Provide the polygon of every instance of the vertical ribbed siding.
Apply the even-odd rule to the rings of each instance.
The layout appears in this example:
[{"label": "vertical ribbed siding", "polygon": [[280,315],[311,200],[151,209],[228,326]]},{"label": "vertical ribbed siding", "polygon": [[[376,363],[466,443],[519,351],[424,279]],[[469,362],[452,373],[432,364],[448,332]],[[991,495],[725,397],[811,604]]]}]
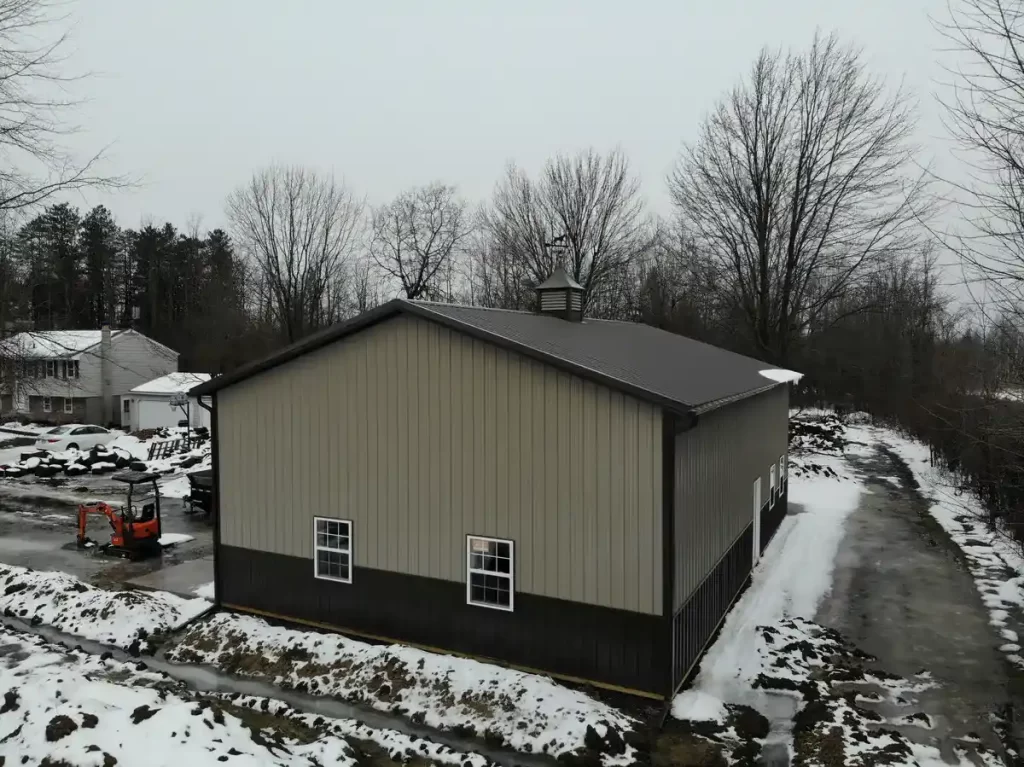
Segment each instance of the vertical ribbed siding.
[{"label": "vertical ribbed siding", "polygon": [[757,476],[762,478],[762,499],[766,501],[769,468],[785,453],[788,439],[788,386],[779,386],[764,394],[726,406],[701,417],[696,428],[678,435],[676,445],[675,514],[676,566],[674,600],[676,609],[682,606],[753,520],[752,485]]},{"label": "vertical ribbed siding", "polygon": [[653,614],[662,613],[661,550],[661,411],[653,406],[423,320],[401,316],[219,392],[223,544],[294,556],[312,558],[312,517],[320,514],[354,521],[354,565],[463,582],[467,533],[516,540],[516,587],[519,591]]}]

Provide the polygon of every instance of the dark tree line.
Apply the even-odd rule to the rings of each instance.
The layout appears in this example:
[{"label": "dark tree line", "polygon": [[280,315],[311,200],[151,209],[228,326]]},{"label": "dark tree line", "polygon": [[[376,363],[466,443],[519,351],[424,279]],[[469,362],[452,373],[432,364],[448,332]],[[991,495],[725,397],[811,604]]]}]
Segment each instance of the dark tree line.
[{"label": "dark tree line", "polygon": [[0,293],[11,298],[3,304],[3,324],[7,330],[92,329],[108,323],[116,327],[132,327],[181,352],[183,368],[220,371],[246,360],[247,352],[235,352],[237,340],[252,330],[245,312],[245,272],[228,235],[220,228],[204,234],[179,232],[172,224],[148,225],[137,230],[120,228],[106,208],[100,205],[83,215],[75,207],[62,203],[49,206],[16,229],[4,232],[0,252]]},{"label": "dark tree line", "polygon": [[[659,215],[646,204],[640,180],[622,150],[559,153],[533,175],[511,163],[487,201],[467,202],[450,182],[431,180],[371,205],[339,179],[311,168],[270,166],[228,195],[224,229],[179,228],[170,223],[126,229],[102,206],[83,212],[59,200],[62,191],[124,183],[98,173],[99,155],[79,161],[62,151],[62,114],[73,108],[54,69],[63,36],[40,43],[49,0],[0,0],[0,146],[8,157],[29,157],[38,172],[0,171],[0,336],[22,329],[133,327],[180,352],[182,369],[221,373],[396,296],[524,310],[533,308],[533,287],[560,265],[583,286],[588,316],[649,323],[805,373],[798,400],[836,403],[872,413],[928,442],[959,488],[983,498],[994,519],[1024,523],[1024,116],[1024,0],[954,0],[948,21],[939,25],[960,53],[946,105],[949,130],[960,143],[966,180],[932,180],[914,143],[915,111],[909,95],[870,71],[859,49],[832,36],[817,36],[802,50],[763,49],[745,76],[714,105],[665,178],[673,206]],[[938,255],[959,255],[973,287],[984,286],[992,300],[966,310],[944,291]],[[933,227],[937,186],[961,208],[961,228],[940,235]]]}]

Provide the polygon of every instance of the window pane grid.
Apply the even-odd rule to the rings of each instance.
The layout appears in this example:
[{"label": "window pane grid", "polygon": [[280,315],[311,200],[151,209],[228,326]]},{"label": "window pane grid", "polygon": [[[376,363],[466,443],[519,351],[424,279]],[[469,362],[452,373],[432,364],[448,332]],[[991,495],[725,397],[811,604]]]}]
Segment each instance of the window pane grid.
[{"label": "window pane grid", "polygon": [[316,577],[341,581],[351,583],[351,525],[350,521],[319,518],[315,518],[314,523],[315,573]]},{"label": "window pane grid", "polygon": [[472,604],[507,610],[513,610],[513,550],[511,542],[470,536],[467,539],[468,554],[467,593],[467,601]]}]

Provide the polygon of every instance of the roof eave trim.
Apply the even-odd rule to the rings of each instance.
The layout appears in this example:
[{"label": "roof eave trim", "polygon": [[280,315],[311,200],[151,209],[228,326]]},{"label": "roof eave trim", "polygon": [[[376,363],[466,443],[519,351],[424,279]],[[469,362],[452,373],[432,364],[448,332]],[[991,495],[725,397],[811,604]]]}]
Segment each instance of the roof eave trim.
[{"label": "roof eave trim", "polygon": [[773,382],[759,388],[747,391],[710,401],[694,408],[693,411],[696,415],[703,415],[726,406],[761,394],[786,384],[786,382]]}]

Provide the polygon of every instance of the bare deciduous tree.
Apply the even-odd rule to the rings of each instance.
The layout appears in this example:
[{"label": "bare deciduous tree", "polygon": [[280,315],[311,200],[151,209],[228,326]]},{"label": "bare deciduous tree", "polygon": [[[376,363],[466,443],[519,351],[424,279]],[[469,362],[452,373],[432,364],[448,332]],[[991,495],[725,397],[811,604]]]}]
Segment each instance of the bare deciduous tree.
[{"label": "bare deciduous tree", "polygon": [[914,116],[903,91],[888,92],[882,81],[866,72],[859,51],[831,37],[817,37],[807,52],[785,54],[765,50],[760,54],[748,79],[735,88],[708,117],[696,142],[686,146],[668,183],[681,221],[716,272],[718,283],[742,310],[754,352],[784,364],[795,339],[824,316],[826,309],[840,296],[849,296],[853,287],[878,261],[912,251],[920,243],[918,220],[927,210],[927,188],[922,176],[912,175]]},{"label": "bare deciduous tree", "polygon": [[381,271],[397,281],[404,295],[409,299],[426,298],[450,300],[455,261],[461,247],[471,231],[465,202],[457,198],[455,187],[434,183],[403,192],[394,201],[373,210],[370,256]]},{"label": "bare deciduous tree", "polygon": [[[584,287],[584,306],[592,312],[611,314],[616,276],[624,272],[633,259],[640,257],[652,246],[653,230],[640,195],[638,178],[630,171],[628,160],[618,149],[603,157],[592,150],[570,156],[560,155],[547,163],[538,181],[534,181],[512,164],[496,188],[490,207],[482,213],[482,224],[488,235],[487,247],[479,251],[481,262],[477,265],[476,278],[489,286],[479,292],[499,298],[501,304],[525,308],[532,302],[532,287],[547,278],[556,266],[561,266]],[[564,250],[556,251],[545,246],[555,237],[563,237]]]},{"label": "bare deciduous tree", "polygon": [[302,167],[275,167],[256,172],[249,183],[230,194],[227,204],[227,215],[232,224],[235,241],[255,270],[262,308],[276,323],[287,341],[291,342],[338,319],[344,311],[341,289],[347,264],[360,234],[363,223],[363,205],[341,182]]},{"label": "bare deciduous tree", "polygon": [[960,0],[950,5],[949,20],[938,25],[957,55],[952,94],[943,99],[948,126],[962,148],[967,180],[955,184],[967,228],[956,236],[954,245],[974,279],[983,281],[988,291],[988,298],[999,314],[1020,316],[1024,309],[1024,4],[1019,0]]},{"label": "bare deciduous tree", "polygon": [[63,19],[58,13],[59,0],[0,0],[0,146],[5,158],[0,174],[0,210],[14,210],[35,206],[62,191],[92,187],[114,188],[126,185],[125,179],[100,173],[98,167],[103,155],[102,151],[84,159],[77,158],[61,145],[77,129],[67,121],[80,102],[68,95],[69,86],[84,78],[63,72],[68,35],[55,29]]}]

